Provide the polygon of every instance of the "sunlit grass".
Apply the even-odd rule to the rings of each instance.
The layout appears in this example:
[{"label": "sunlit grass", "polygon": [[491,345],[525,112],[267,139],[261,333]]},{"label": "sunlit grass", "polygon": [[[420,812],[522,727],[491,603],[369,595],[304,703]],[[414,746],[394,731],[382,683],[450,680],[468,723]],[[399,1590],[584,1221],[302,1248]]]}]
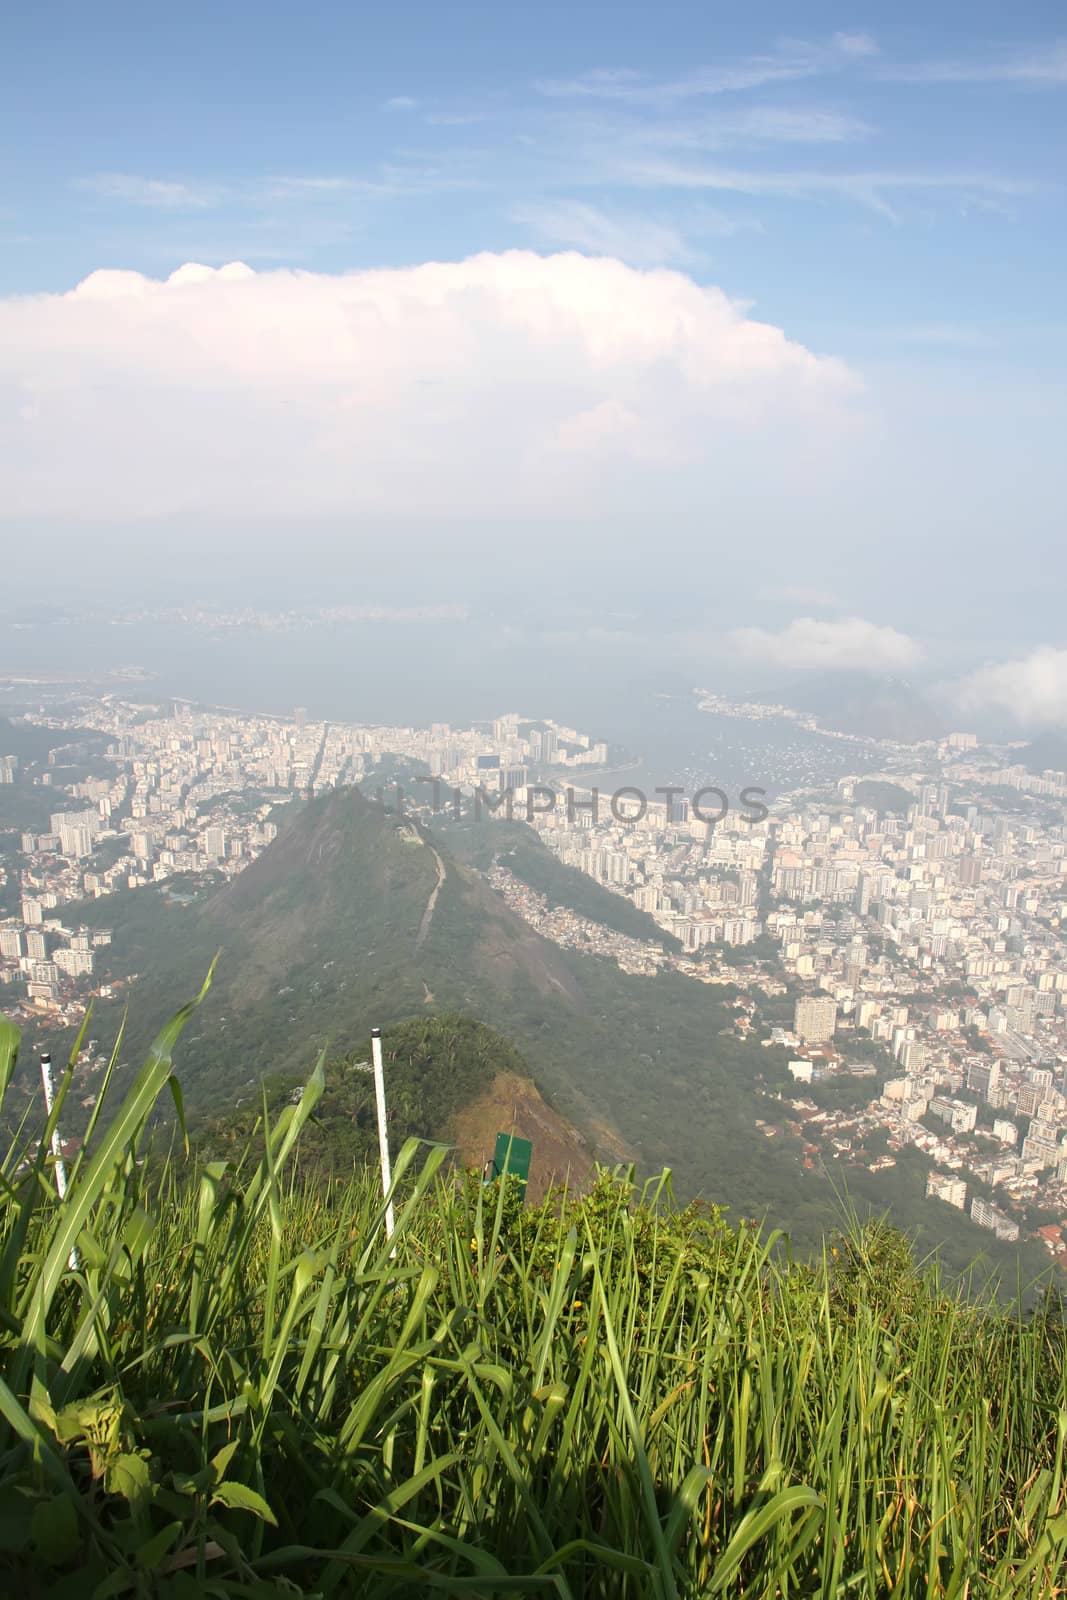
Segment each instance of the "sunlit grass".
[{"label": "sunlit grass", "polygon": [[[674,1210],[666,1184],[638,1195],[623,1177],[603,1178],[583,1202],[563,1194],[525,1212],[506,1188],[457,1184],[441,1151],[405,1147],[396,1163],[394,1255],[374,1171],[316,1188],[293,1165],[301,1130],[322,1091],[322,1063],[267,1135],[262,1160],[240,1164],[146,1159],[146,1121],[171,1075],[170,1052],[190,1008],[169,1024],[121,1105],[103,1107],[61,1203],[52,1180],[49,1128],[15,1142],[0,1171],[0,1563],[26,1594],[305,1595],[550,1594],[575,1597],[755,1596],[1048,1597],[1067,1592],[1066,1394],[1064,1328],[1049,1311],[1030,1318],[956,1298],[914,1267],[900,1238],[882,1224],[842,1235],[816,1266],[796,1265],[757,1230],[728,1228],[712,1210]],[[13,1069],[17,1033],[0,1023],[0,1091]]]}]

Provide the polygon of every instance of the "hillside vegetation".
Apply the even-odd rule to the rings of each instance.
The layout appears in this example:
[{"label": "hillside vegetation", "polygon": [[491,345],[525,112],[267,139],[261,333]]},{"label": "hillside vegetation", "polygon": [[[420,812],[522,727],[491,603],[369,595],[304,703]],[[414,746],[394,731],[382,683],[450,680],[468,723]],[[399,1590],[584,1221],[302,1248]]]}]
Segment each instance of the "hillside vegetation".
[{"label": "hillside vegetation", "polygon": [[915,805],[917,797],[901,785],[889,781],[876,779],[864,779],[856,783],[854,790],[854,804],[870,807],[879,811],[905,816],[911,806]]},{"label": "hillside vegetation", "polygon": [[678,953],[682,948],[679,941],[660,927],[651,915],[638,909],[627,896],[613,892],[576,867],[560,861],[528,824],[502,821],[488,827],[474,823],[447,826],[442,832],[454,852],[484,871],[496,860],[532,889],[544,895],[550,908],[564,907],[589,920],[640,941],[651,942]]},{"label": "hillside vegetation", "polygon": [[[394,1185],[398,1229],[390,1241],[373,1170],[323,1184],[293,1179],[293,1160],[325,1093],[323,1061],[267,1131],[259,1158],[240,1164],[145,1160],[145,1120],[172,1077],[172,1050],[195,1008],[189,1005],[164,1029],[119,1105],[106,1081],[63,1201],[54,1189],[49,1128],[18,1140],[3,1159],[0,1189],[0,1567],[19,1594],[115,1596],[383,1596],[552,1594],[568,1600],[662,1600],[699,1596],[894,1596],[904,1600],[1052,1600],[1067,1563],[1067,1369],[1063,1321],[1051,1304],[1031,1320],[948,1295],[935,1275],[917,1273],[899,1236],[878,1223],[840,1235],[815,1267],[792,1266],[757,1229],[730,1230],[712,1208],[673,1209],[666,1184],[636,1194],[625,1174],[604,1175],[585,1201],[559,1194],[524,1212],[509,1188],[441,1179],[444,1149],[402,1151]],[[8,1085],[19,1036],[0,1024],[0,1093]]]},{"label": "hillside vegetation", "polygon": [[[838,1213],[834,1189],[846,1187],[878,1214],[891,1203],[899,1224],[919,1234],[924,1251],[942,1246],[946,1268],[963,1273],[980,1254],[1014,1285],[1018,1268],[1028,1283],[1048,1262],[1040,1246],[1004,1246],[964,1216],[926,1202],[924,1172],[867,1173],[861,1161],[835,1171],[833,1184],[805,1166],[803,1142],[772,1092],[789,1085],[786,1052],[737,1037],[731,992],[667,970],[654,977],[624,975],[611,960],[561,949],[531,929],[439,838],[348,789],[291,807],[275,842],[231,883],[201,889],[189,906],[168,899],[166,886],[117,894],[70,911],[70,918],[112,928],[115,937],[100,962],[122,986],[118,1003],[97,1006],[92,1033],[103,1042],[114,1038],[130,1003],[117,1080],[124,1086],[151,1041],[150,1025],[182,994],[195,993],[220,950],[215,983],[178,1049],[185,1104],[200,1117],[257,1104],[262,1077],[299,1075],[320,1049],[331,1062],[367,1055],[370,1028],[422,1016],[464,1015],[486,1024],[518,1050],[546,1101],[606,1159],[632,1158],[645,1174],[670,1166],[680,1194],[707,1196],[740,1217],[756,1217],[787,1225],[796,1248],[816,1248]],[[28,1072],[15,1084],[17,1118],[38,1088]],[[508,838],[506,823],[486,822],[485,843]],[[438,859],[446,874],[423,937],[424,919],[438,879]],[[779,1130],[769,1137],[757,1124],[770,1118]]]},{"label": "hillside vegetation", "polygon": [[[535,1142],[530,1189],[541,1194],[554,1178],[585,1179],[590,1167],[589,1153],[579,1135],[543,1103],[520,1053],[497,1033],[470,1018],[449,1014],[404,1020],[384,1031],[383,1065],[387,1083],[387,1131],[394,1151],[408,1138],[455,1143],[470,1165],[481,1168],[493,1153],[497,1132],[512,1132]],[[312,1117],[303,1132],[295,1160],[301,1175],[324,1184],[378,1160],[378,1132],[368,1049],[324,1062],[322,1091]],[[202,1159],[260,1160],[270,1127],[301,1092],[302,1079],[274,1074],[231,1111],[204,1119],[193,1132]]]}]

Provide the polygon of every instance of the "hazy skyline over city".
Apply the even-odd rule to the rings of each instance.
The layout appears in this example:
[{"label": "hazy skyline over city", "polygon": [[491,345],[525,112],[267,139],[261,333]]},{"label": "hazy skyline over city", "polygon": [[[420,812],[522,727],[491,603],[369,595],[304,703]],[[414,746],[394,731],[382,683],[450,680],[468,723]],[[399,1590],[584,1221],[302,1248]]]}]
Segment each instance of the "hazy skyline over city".
[{"label": "hazy skyline over city", "polygon": [[10,607],[43,591],[212,594],[291,585],[319,600],[344,597],[536,604],[545,622],[594,650],[599,636],[683,671],[701,662],[764,673],[847,668],[903,675],[940,687],[964,714],[1011,714],[1023,729],[1067,724],[1067,657],[1061,619],[1065,330],[1060,283],[1067,44],[1049,8],[945,7],[933,23],[916,8],[807,8],[764,7],[744,18],[688,6],[647,11],[543,6],[535,13],[405,7],[374,16],[239,5],[178,19],[46,5],[7,24],[2,112],[12,151],[0,197],[0,469]]}]

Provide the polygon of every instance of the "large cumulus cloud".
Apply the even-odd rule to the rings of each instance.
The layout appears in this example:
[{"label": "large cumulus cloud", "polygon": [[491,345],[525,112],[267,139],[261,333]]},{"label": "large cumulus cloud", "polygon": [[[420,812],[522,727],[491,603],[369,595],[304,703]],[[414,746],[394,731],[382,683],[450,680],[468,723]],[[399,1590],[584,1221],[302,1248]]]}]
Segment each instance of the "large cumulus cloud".
[{"label": "large cumulus cloud", "polygon": [[509,252],[444,263],[335,275],[186,265],[161,282],[130,271],[98,270],[70,292],[0,300],[0,460],[7,513],[124,517],[160,513],[477,512],[515,507],[580,509],[631,500],[679,471],[713,502],[717,483],[736,476],[738,459],[762,459],[770,471],[821,448],[848,411],[858,384],[840,361],[814,354],[725,295],[675,271],[638,271],[613,259]]},{"label": "large cumulus cloud", "polygon": [[998,663],[989,663],[951,687],[950,692],[958,708],[965,712],[1007,712],[1024,728],[1067,728],[1067,649],[1045,645],[1038,647],[1022,658]]},{"label": "large cumulus cloud", "polygon": [[919,662],[922,652],[916,640],[894,628],[854,617],[831,620],[804,617],[795,619],[786,627],[777,632],[757,627],[738,628],[731,636],[732,643],[741,655],[781,668],[898,672],[912,668]]}]

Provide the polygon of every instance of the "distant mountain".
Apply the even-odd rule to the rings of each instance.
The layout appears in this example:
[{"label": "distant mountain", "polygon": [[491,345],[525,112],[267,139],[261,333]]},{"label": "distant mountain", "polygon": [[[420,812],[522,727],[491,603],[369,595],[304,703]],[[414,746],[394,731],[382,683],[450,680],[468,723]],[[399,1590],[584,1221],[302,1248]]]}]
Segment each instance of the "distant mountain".
[{"label": "distant mountain", "polygon": [[1056,730],[1048,730],[1038,736],[1020,752],[1018,758],[1030,773],[1039,774],[1047,770],[1060,771],[1067,771],[1067,732]]},{"label": "distant mountain", "polygon": [[[137,973],[128,990],[130,1017],[122,1058],[138,1060],[159,1021],[198,988],[216,952],[220,957],[212,990],[183,1036],[176,1065],[188,1107],[213,1115],[256,1093],[263,1075],[305,1073],[323,1046],[339,1058],[368,1051],[370,1028],[417,1016],[463,1014],[495,1029],[520,1051],[548,1105],[584,1133],[603,1160],[636,1159],[647,1169],[672,1165],[684,1190],[714,1193],[750,1214],[793,1199],[803,1168],[800,1140],[769,1142],[758,1132],[755,1078],[781,1056],[734,1037],[728,992],[667,971],[655,977],[627,977],[608,959],[566,951],[543,938],[509,908],[474,869],[455,858],[437,837],[348,789],[294,807],[277,840],[235,880],[183,907],[150,888],[84,904],[76,915],[113,931],[113,943],[101,953],[118,983]],[[103,1039],[118,1021],[114,1002],[94,1014],[92,1033]]]},{"label": "distant mountain", "polygon": [[882,813],[890,813],[902,816],[906,815],[910,807],[916,803],[916,796],[902,786],[885,780],[863,780],[855,784],[853,797],[856,804],[871,807]]},{"label": "distant mountain", "polygon": [[[453,1139],[476,1160],[516,1106],[534,1126],[534,1145],[555,1160],[579,1148],[575,1128],[602,1161],[635,1160],[645,1175],[670,1167],[680,1195],[702,1194],[744,1217],[767,1215],[788,1227],[798,1248],[812,1245],[838,1220],[842,1182],[857,1204],[881,1210],[892,1201],[895,1216],[928,1249],[948,1238],[950,1264],[960,1268],[991,1243],[971,1222],[930,1211],[918,1168],[871,1175],[856,1165],[837,1176],[837,1193],[813,1164],[801,1128],[776,1096],[789,1085],[786,1051],[737,1036],[731,988],[707,985],[669,969],[654,976],[627,976],[605,958],[563,950],[540,936],[510,909],[474,869],[455,858],[437,836],[347,789],[293,804],[275,842],[237,878],[184,904],[165,884],[87,903],[71,914],[114,932],[111,945],[100,951],[102,974],[120,986],[120,1002],[99,1003],[89,1031],[100,1042],[115,1037],[122,1000],[130,1005],[117,1093],[163,1019],[198,989],[216,952],[221,954],[213,987],[179,1041],[174,1067],[192,1120],[251,1114],[264,1078],[298,1082],[324,1047],[331,1062],[350,1065],[368,1056],[370,1026],[419,1028],[424,1019],[487,1026],[501,1042],[482,1055],[485,1072],[454,1068],[434,1044],[432,1076],[406,1075],[406,1127]],[[338,1112],[367,1118],[367,1085],[341,1092]],[[32,1041],[26,1041],[24,1093],[32,1096]],[[76,1084],[71,1113],[86,1092]],[[541,875],[529,856],[523,871]]]},{"label": "distant mountain", "polygon": [[86,750],[102,748],[108,742],[107,737],[94,730],[81,728],[61,729],[42,727],[32,723],[15,722],[0,715],[0,755],[15,755],[23,766],[29,763],[45,761],[51,751],[70,746],[83,746]]},{"label": "distant mountain", "polygon": [[187,907],[168,903],[165,894],[146,889],[87,905],[87,919],[114,927],[110,959],[116,975],[138,974],[130,994],[136,1014],[130,1049],[148,1042],[140,1033],[143,1017],[155,1024],[182,996],[196,990],[217,952],[220,956],[215,982],[186,1042],[183,1081],[190,1100],[210,1106],[251,1088],[264,1073],[305,1069],[324,1045],[341,1054],[366,1045],[370,1027],[419,1013],[464,1012],[486,1019],[522,1007],[535,1019],[557,1005],[578,1006],[579,990],[556,950],[510,911],[477,875],[445,855],[417,824],[365,799],[357,789],[343,789],[294,809],[276,841],[236,879]]},{"label": "distant mountain", "polygon": [[825,727],[839,732],[908,743],[937,738],[949,731],[947,723],[915,687],[902,679],[855,672],[810,672],[797,675],[787,686],[767,694],[766,698],[815,715]]}]

